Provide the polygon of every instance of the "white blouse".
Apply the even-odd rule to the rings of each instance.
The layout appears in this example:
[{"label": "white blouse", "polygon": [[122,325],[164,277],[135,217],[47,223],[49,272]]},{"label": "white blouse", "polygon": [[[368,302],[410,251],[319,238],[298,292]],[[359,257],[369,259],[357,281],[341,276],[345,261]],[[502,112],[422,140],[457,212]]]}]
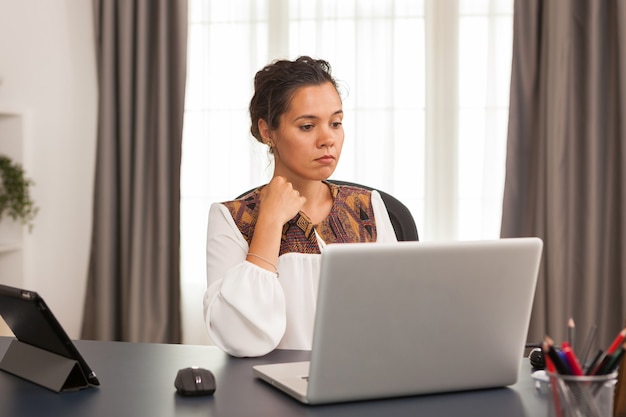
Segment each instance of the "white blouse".
[{"label": "white blouse", "polygon": [[[274,273],[247,261],[248,244],[235,223],[227,207],[220,203],[214,203],[210,208],[208,221],[206,254],[207,270],[207,288],[203,299],[205,321],[210,338],[219,347],[230,355],[241,357],[251,357],[264,355],[275,349],[291,349],[310,350],[312,345],[313,329],[318,288],[321,254],[285,253],[279,257],[277,265],[279,277]],[[372,206],[376,223],[377,242],[392,242],[397,240],[383,200],[378,192],[372,191],[371,196]],[[316,232],[317,242],[322,253],[326,244]]]}]

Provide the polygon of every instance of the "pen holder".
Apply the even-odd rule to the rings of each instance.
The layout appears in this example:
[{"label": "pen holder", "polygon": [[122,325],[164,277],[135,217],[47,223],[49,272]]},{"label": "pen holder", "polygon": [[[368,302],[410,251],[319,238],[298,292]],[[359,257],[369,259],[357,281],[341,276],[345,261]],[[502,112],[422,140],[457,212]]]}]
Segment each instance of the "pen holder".
[{"label": "pen holder", "polygon": [[610,374],[593,376],[577,376],[548,373],[550,382],[549,409],[549,417],[613,417],[613,403],[615,386],[618,374],[614,372]]}]

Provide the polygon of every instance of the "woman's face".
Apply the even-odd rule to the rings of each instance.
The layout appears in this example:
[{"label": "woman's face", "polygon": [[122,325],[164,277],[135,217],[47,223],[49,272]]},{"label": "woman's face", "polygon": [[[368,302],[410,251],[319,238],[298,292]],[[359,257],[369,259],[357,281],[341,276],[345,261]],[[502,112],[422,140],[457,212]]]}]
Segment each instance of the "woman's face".
[{"label": "woman's face", "polygon": [[334,172],[341,153],[344,137],[342,122],[343,117],[342,102],[334,86],[330,82],[319,85],[301,87],[296,90],[288,109],[281,117],[278,129],[271,132],[271,140],[275,162],[275,175],[285,176],[289,181],[310,180],[325,180]]}]

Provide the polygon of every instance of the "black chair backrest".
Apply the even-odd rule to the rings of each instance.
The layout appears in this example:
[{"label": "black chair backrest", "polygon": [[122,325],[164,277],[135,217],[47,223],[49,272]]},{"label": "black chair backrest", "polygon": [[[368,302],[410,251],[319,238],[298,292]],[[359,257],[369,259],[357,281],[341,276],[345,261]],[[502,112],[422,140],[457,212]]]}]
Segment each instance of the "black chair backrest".
[{"label": "black chair backrest", "polygon": [[[419,239],[417,228],[413,217],[409,209],[400,201],[391,195],[380,190],[360,184],[351,182],[336,180],[328,180],[328,182],[338,185],[354,186],[370,190],[376,190],[381,196],[386,207],[393,227],[398,241],[418,241]],[[254,189],[250,189],[236,198],[241,198]]]}]

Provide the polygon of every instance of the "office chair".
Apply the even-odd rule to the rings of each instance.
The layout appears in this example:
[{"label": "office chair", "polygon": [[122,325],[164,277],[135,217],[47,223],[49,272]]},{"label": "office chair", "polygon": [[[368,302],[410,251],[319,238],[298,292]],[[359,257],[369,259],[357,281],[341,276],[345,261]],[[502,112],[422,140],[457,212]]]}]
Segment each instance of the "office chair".
[{"label": "office chair", "polygon": [[[351,182],[329,179],[328,182],[337,185],[355,186],[369,190],[377,190],[386,206],[395,233],[398,241],[419,241],[418,233],[414,219],[408,208],[400,201],[391,195],[380,190],[360,184]],[[252,189],[240,195],[236,198],[240,198],[252,191]]]}]

